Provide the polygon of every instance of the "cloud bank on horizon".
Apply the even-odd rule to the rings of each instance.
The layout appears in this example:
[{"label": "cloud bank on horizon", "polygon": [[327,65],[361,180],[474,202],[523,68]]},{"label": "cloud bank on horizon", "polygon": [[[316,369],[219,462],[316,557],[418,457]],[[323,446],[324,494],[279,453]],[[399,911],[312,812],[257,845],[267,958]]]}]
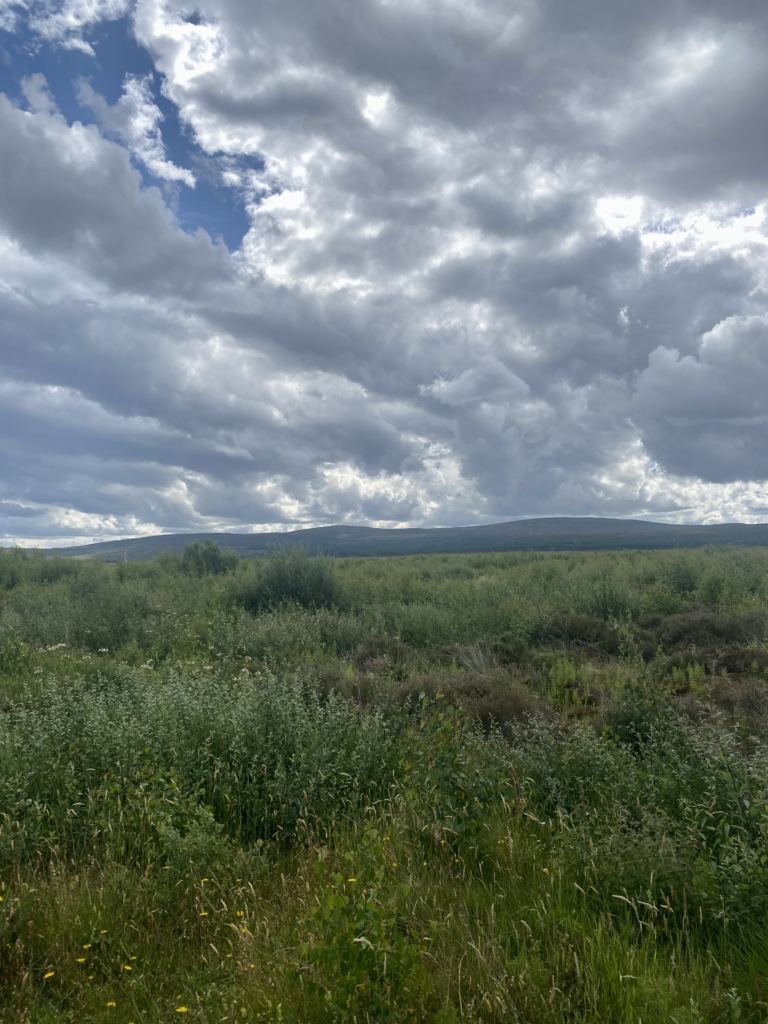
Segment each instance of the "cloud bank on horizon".
[{"label": "cloud bank on horizon", "polygon": [[763,128],[768,81],[768,9],[763,0],[585,0],[280,0],[0,0],[0,541],[77,542],[164,531],[283,529],[303,524],[456,525],[536,515],[640,516],[678,522],[765,521],[768,511],[768,135]]}]

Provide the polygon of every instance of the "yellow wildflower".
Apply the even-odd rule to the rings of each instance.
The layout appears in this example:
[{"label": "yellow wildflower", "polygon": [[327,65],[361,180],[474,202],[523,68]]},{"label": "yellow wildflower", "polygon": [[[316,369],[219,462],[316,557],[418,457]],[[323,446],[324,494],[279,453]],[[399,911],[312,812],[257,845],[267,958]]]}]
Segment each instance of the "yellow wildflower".
[{"label": "yellow wildflower", "polygon": [[51,977],[54,976],[55,971],[48,971],[44,976],[44,980],[46,980]]},{"label": "yellow wildflower", "polygon": [[106,1007],[114,1007],[116,1006],[116,1002],[114,1001],[108,1001],[106,1005],[108,1006]]},{"label": "yellow wildflower", "polygon": [[176,1012],[179,1013],[184,1013],[188,1012],[186,1006],[182,1006],[177,1008],[176,1007]]},{"label": "yellow wildflower", "polygon": [[199,916],[208,916],[208,912],[204,911],[200,912]]},{"label": "yellow wildflower", "polygon": [[79,963],[85,963],[87,959],[83,958],[78,958],[77,961]]}]

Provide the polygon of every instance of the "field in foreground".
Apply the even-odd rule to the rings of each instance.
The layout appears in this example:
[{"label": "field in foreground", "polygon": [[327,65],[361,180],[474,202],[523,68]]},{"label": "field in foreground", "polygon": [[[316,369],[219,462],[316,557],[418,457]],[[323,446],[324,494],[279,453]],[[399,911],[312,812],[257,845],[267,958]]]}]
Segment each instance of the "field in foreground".
[{"label": "field in foreground", "polygon": [[768,550],[730,548],[694,552],[470,555],[334,561],[287,550],[250,562],[200,546],[144,563],[105,565],[0,551],[0,1021],[6,1022],[400,1022],[758,1022],[768,1016]]}]

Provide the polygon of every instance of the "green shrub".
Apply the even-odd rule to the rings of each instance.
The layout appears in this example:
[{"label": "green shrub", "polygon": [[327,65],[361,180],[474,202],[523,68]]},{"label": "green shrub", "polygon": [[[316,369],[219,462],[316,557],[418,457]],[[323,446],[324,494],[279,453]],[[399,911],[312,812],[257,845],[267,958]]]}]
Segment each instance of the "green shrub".
[{"label": "green shrub", "polygon": [[[225,834],[245,844],[265,839],[291,839],[297,831],[328,826],[386,789],[398,759],[398,735],[402,725],[395,716],[372,712],[361,718],[358,711],[336,694],[322,700],[295,680],[269,676],[230,683],[209,674],[187,677],[173,673],[161,684],[123,666],[112,678],[47,680],[37,696],[20,699],[0,718],[0,817],[7,856],[11,838],[17,851],[34,849],[41,844],[77,854],[99,845],[125,852],[117,823],[133,812],[138,816],[129,831],[142,834],[137,822],[143,819],[152,830],[156,803],[162,809],[170,785],[180,799],[209,809]],[[177,817],[169,816],[167,825],[183,836]]]},{"label": "green shrub", "polygon": [[26,578],[28,568],[27,564],[29,557],[24,549],[17,547],[8,549],[0,545],[0,589],[11,590]]},{"label": "green shrub", "polygon": [[30,647],[16,633],[11,633],[0,644],[0,675],[15,677],[28,674],[31,663],[31,654]]},{"label": "green shrub", "polygon": [[687,610],[687,603],[680,594],[668,585],[663,584],[649,587],[642,596],[639,603],[639,611],[642,616],[666,616],[683,613]]},{"label": "green shrub", "polygon": [[435,706],[430,706],[425,700],[417,732],[408,735],[407,750],[401,764],[403,798],[419,822],[422,839],[428,847],[443,847],[455,851],[482,848],[488,840],[487,819],[492,808],[514,792],[504,748],[497,743],[484,739],[460,711],[451,706],[442,706],[444,700],[439,694]]},{"label": "green shrub", "polygon": [[368,831],[360,844],[344,854],[343,871],[331,872],[323,859],[316,861],[314,867],[319,878],[329,879],[316,898],[317,904],[300,923],[303,940],[297,951],[305,968],[294,975],[312,994],[322,994],[334,1020],[347,1021],[357,1019],[388,1024],[411,1019],[416,1009],[415,1001],[408,993],[408,982],[429,948],[430,937],[422,933],[408,905],[411,885],[397,882],[392,876],[392,856],[376,831]]},{"label": "green shrub", "polygon": [[212,575],[221,575],[234,571],[240,561],[236,552],[232,551],[222,552],[218,544],[207,538],[202,545],[198,542],[194,542],[185,546],[181,563],[181,571],[187,575],[197,577]]},{"label": "green shrub", "polygon": [[660,575],[663,582],[673,594],[685,597],[690,596],[696,591],[703,569],[700,557],[687,553],[673,556],[664,560],[661,565]]},{"label": "green shrub", "polygon": [[232,599],[240,606],[253,613],[285,605],[297,605],[306,609],[329,608],[338,601],[339,593],[335,580],[333,561],[321,556],[311,557],[307,549],[297,546],[275,547],[265,559],[255,560],[246,567],[232,588]]},{"label": "green shrub", "polygon": [[577,597],[577,609],[585,614],[595,616],[605,621],[623,619],[629,616],[632,610],[630,592],[626,582],[612,572],[603,572],[598,575],[587,579]]},{"label": "green shrub", "polygon": [[761,752],[753,762],[737,755],[732,738],[723,733],[708,734],[695,730],[664,695],[640,687],[631,688],[609,717],[610,728],[600,737],[584,724],[572,728],[565,737],[558,737],[552,727],[540,721],[518,732],[517,769],[530,781],[529,802],[544,814],[564,816],[579,828],[565,831],[563,841],[577,859],[592,861],[595,873],[612,892],[646,889],[651,876],[655,900],[663,893],[693,891],[710,927],[725,919],[742,923],[768,912],[768,859],[765,845],[768,822],[768,782]]}]

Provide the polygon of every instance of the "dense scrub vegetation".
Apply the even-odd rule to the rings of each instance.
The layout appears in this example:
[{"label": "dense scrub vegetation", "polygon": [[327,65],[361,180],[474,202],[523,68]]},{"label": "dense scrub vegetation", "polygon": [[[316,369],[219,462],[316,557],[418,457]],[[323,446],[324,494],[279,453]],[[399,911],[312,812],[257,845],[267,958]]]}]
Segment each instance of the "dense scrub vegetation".
[{"label": "dense scrub vegetation", "polygon": [[731,548],[678,552],[511,554],[332,560],[288,549],[245,562],[208,544],[146,562],[108,565],[0,549],[0,1022],[166,1021],[405,1022],[758,1022],[768,1015],[768,550]]}]

